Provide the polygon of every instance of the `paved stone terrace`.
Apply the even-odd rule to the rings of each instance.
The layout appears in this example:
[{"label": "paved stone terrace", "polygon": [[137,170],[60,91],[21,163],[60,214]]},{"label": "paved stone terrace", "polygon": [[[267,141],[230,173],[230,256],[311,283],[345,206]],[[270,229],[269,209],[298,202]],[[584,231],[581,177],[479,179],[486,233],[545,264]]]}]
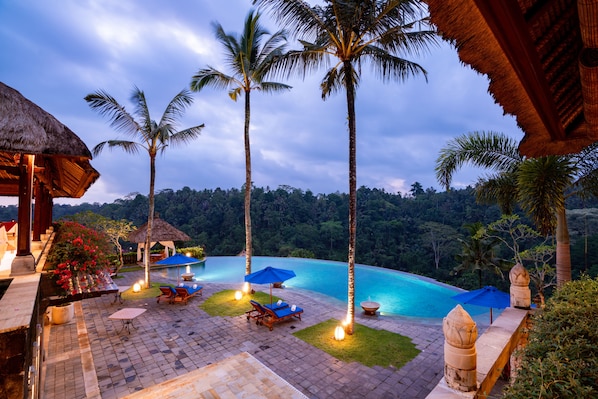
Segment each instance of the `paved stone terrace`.
[{"label": "paved stone terrace", "polygon": [[[285,322],[275,325],[274,330],[248,322],[245,316],[233,317],[211,317],[197,306],[212,294],[226,288],[238,289],[236,285],[206,283],[203,290],[203,297],[192,298],[187,305],[159,303],[154,299],[134,300],[113,304],[114,295],[84,300],[76,304],[76,321],[67,324],[46,326],[45,341],[46,362],[42,374],[45,383],[43,397],[47,399],[78,398],[120,398],[242,353],[248,353],[309,398],[401,398],[410,399],[425,398],[443,375],[443,338],[441,325],[421,324],[392,317],[356,315],[356,322],[372,327],[392,331],[412,338],[421,353],[401,369],[377,366],[370,368],[357,363],[345,363],[295,338],[293,332],[331,318],[342,319],[347,311],[341,303],[333,305],[317,293],[292,289],[274,289],[274,294],[304,309],[302,321]],[[109,315],[125,307],[142,307],[148,310],[134,321],[136,328],[129,334],[125,331],[117,333],[121,328],[120,322],[107,319]],[[115,280],[119,286],[127,286],[142,277],[142,272],[123,273],[124,278]],[[152,282],[164,281],[163,277],[154,274]],[[243,394],[235,397],[258,397]]]}]

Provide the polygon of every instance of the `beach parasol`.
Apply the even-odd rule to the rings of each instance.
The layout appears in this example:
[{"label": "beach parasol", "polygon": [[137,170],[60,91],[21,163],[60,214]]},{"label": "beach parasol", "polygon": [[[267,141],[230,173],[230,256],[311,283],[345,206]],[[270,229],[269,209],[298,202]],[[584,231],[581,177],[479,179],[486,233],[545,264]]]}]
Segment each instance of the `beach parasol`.
[{"label": "beach parasol", "polygon": [[283,282],[287,280],[296,276],[295,272],[291,270],[275,268],[270,266],[263,269],[247,275],[246,274],[243,281],[256,284],[270,284],[270,293],[271,305],[272,303],[272,284],[278,282]]},{"label": "beach parasol", "polygon": [[176,254],[156,262],[156,264],[166,266],[177,266],[177,284],[179,281],[179,266],[184,265],[188,265],[201,262],[201,260],[178,253]]},{"label": "beach parasol", "polygon": [[492,324],[492,309],[495,308],[502,309],[510,306],[510,295],[497,289],[495,286],[486,286],[482,288],[452,296],[452,298],[461,303],[486,307],[490,307],[490,324]]}]

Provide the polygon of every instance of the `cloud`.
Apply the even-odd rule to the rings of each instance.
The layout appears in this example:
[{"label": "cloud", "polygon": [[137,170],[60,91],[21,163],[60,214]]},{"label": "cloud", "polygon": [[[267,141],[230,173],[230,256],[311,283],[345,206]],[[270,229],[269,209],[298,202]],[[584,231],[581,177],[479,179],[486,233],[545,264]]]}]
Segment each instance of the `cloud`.
[{"label": "cloud", "polygon": [[[129,99],[134,84],[145,91],[153,117],[157,119],[174,95],[189,85],[192,76],[199,68],[209,65],[226,70],[220,45],[215,41],[211,23],[216,20],[229,32],[239,32],[252,2],[248,0],[206,1],[179,0],[174,2],[151,0],[140,2],[125,2],[114,0],[24,0],[5,3],[0,18],[0,44],[7,55],[0,66],[3,82],[15,88],[75,131],[91,148],[101,141],[119,137],[106,120],[88,107],[82,97],[99,89],[105,90],[131,110]],[[428,79],[413,77],[404,82],[381,82],[365,65],[356,100],[357,124],[358,185],[406,193],[414,182],[441,190],[434,177],[434,165],[440,149],[455,136],[475,130],[495,130],[523,138],[512,117],[506,117],[487,92],[487,79],[461,64],[454,50],[444,43],[417,61],[428,71]],[[254,185],[275,189],[282,184],[318,193],[348,192],[348,140],[345,95],[340,92],[323,101],[318,86],[326,71],[318,70],[301,80],[282,81],[294,86],[291,91],[274,94],[251,93],[251,128],[252,171]],[[243,98],[234,103],[224,91],[206,89],[194,95],[195,101],[181,120],[181,128],[205,123],[201,136],[184,148],[169,148],[157,161],[156,189],[176,189],[186,186],[199,190],[218,188],[240,188],[245,182],[243,132]],[[78,202],[109,202],[133,192],[147,193],[149,184],[149,162],[147,154],[132,156],[119,151],[106,151],[91,161],[102,176]],[[455,176],[455,187],[473,184],[480,172],[467,168]],[[265,15],[263,21],[272,33],[278,28]]]}]

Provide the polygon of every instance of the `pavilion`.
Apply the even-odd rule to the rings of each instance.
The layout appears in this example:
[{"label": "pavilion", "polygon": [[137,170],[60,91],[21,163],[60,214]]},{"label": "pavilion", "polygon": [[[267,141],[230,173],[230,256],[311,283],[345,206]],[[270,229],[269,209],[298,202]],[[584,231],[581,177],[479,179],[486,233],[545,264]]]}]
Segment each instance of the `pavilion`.
[{"label": "pavilion", "polygon": [[[45,249],[50,247],[53,199],[59,197],[80,198],[100,175],[90,164],[91,154],[84,142],[71,130],[48,113],[12,88],[0,82],[0,196],[18,196],[18,216],[14,238],[5,240],[16,249],[9,273],[0,272],[0,349],[0,391],[7,397],[39,397],[40,372],[42,360],[41,338],[43,334],[45,309],[48,303],[42,294],[41,273],[45,260]],[[16,226],[9,223],[1,228],[11,230]],[[3,256],[8,256],[5,249]]]}]

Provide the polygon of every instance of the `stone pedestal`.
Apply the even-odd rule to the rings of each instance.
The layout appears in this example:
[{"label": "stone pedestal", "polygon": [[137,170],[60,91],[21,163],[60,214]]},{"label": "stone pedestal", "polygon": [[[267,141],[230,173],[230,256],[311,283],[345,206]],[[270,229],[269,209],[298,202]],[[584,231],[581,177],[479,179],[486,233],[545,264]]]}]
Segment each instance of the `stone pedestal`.
[{"label": "stone pedestal", "polygon": [[477,337],[477,326],[469,314],[459,304],[443,319],[443,330],[445,338],[444,349],[444,377],[449,387],[464,392],[474,391],[477,389],[476,374],[477,355],[475,345]]},{"label": "stone pedestal", "polygon": [[530,278],[529,274],[523,265],[518,263],[509,271],[509,278],[511,283],[510,288],[510,302],[512,307],[523,309],[530,309],[531,303],[531,292],[529,288]]},{"label": "stone pedestal", "polygon": [[15,276],[31,274],[35,273],[35,260],[32,254],[26,255],[16,255],[11,264],[11,270],[10,277]]}]

